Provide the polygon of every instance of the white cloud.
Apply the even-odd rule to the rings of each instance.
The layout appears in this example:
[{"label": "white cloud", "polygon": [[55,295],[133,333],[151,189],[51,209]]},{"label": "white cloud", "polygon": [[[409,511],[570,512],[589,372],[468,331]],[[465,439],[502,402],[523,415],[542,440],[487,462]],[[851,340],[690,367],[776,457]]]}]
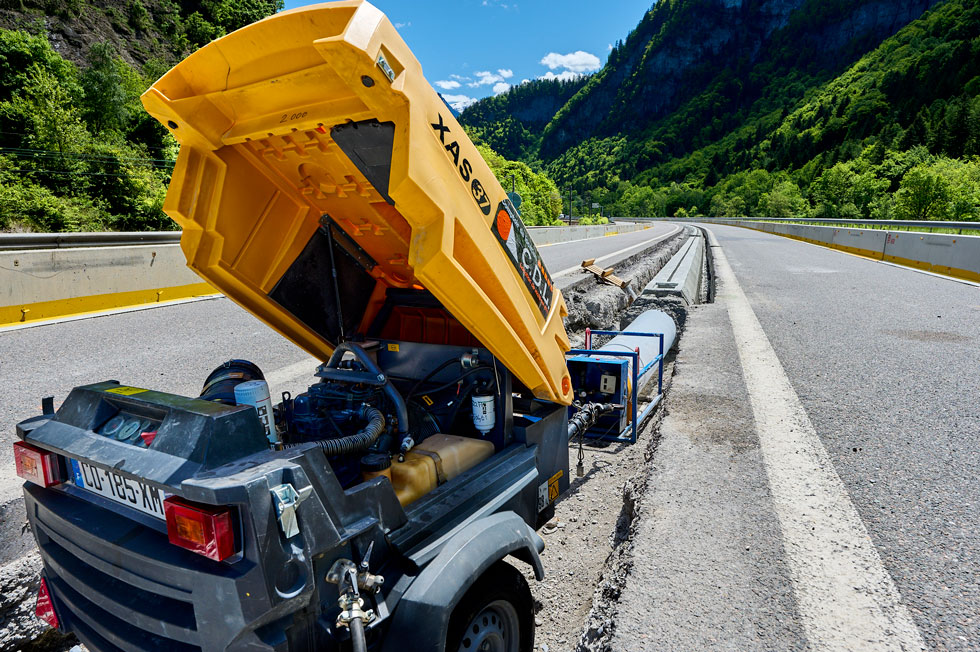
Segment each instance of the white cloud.
[{"label": "white cloud", "polygon": [[540,63],[547,66],[550,70],[563,69],[578,73],[591,72],[597,70],[601,67],[601,63],[598,57],[590,53],[582,51],[576,51],[575,53],[563,54],[552,52],[543,57]]},{"label": "white cloud", "polygon": [[398,29],[406,28],[407,27],[411,27],[412,23],[410,21],[408,22],[396,22],[394,26]]},{"label": "white cloud", "polygon": [[503,82],[507,79],[513,77],[513,71],[509,69],[498,69],[496,73],[488,71],[478,71],[474,73],[476,80],[467,84],[471,87],[488,86]]},{"label": "white cloud", "polygon": [[608,52],[613,50],[613,45],[611,43],[607,45]]},{"label": "white cloud", "polygon": [[539,77],[539,79],[548,80],[570,81],[580,77],[584,74],[566,70],[559,74],[550,71]]},{"label": "white cloud", "polygon": [[510,90],[511,86],[508,82],[497,82],[493,87],[493,92],[497,95],[504,93]]},{"label": "white cloud", "polygon": [[449,95],[447,94],[442,96],[448,104],[454,109],[458,111],[462,111],[469,106],[473,104],[477,101],[476,99],[465,95]]},{"label": "white cloud", "polygon": [[436,81],[435,85],[442,89],[446,90],[450,90],[460,88],[461,85],[460,82],[453,80],[444,80],[440,81]]}]

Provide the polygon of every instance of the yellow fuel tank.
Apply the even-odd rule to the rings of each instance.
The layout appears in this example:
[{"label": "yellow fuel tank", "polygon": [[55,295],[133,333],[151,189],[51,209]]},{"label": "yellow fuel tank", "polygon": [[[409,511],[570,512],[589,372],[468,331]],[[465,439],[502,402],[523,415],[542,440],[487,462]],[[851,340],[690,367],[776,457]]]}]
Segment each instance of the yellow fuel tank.
[{"label": "yellow fuel tank", "polygon": [[[145,106],[182,144],[164,209],[183,228],[182,247],[190,267],[236,302],[313,355],[327,359],[339,338],[368,331],[389,292],[399,289],[428,290],[475,339],[491,351],[539,398],[569,404],[573,396],[564,356],[570,345],[562,323],[567,310],[513,205],[445,103],[424,78],[420,65],[388,19],[368,2],[349,0],[282,12],[224,37],[197,51],[155,83],[142,97]],[[338,286],[333,286],[332,271],[338,270]]]}]

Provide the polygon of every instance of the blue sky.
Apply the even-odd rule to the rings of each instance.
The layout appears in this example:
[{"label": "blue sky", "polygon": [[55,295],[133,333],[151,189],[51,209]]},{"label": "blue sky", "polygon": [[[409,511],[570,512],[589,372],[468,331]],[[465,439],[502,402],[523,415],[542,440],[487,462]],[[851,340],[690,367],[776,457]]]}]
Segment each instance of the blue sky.
[{"label": "blue sky", "polygon": [[[568,76],[596,71],[606,61],[611,44],[627,36],[655,0],[562,0],[372,0],[373,4],[386,13],[422,64],[426,78],[458,109],[477,99],[505,91],[512,84],[544,76]],[[287,9],[316,3],[304,0],[285,0]]]}]

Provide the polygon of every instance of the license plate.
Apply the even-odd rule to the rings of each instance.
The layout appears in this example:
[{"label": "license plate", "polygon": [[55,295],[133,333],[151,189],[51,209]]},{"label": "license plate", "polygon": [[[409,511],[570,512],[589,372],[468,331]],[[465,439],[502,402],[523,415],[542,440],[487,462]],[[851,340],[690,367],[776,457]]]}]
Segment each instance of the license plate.
[{"label": "license plate", "polygon": [[70,462],[73,470],[74,482],[77,486],[165,521],[163,502],[170,494],[148,484],[125,477],[111,470],[105,469],[71,458]]}]

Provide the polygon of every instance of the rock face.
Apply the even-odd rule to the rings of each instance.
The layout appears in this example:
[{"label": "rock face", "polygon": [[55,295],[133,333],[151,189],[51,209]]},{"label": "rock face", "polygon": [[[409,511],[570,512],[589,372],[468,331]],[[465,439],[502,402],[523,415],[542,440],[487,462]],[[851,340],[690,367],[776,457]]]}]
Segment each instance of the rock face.
[{"label": "rock face", "polygon": [[919,16],[939,0],[839,0],[818,2],[814,0],[660,0],[621,46],[613,51],[605,67],[558,112],[545,131],[540,151],[545,160],[590,137],[640,131],[712,86],[722,84],[744,90],[748,102],[755,83],[757,92],[764,80],[749,78],[755,65],[765,60],[777,69],[839,70]]}]

